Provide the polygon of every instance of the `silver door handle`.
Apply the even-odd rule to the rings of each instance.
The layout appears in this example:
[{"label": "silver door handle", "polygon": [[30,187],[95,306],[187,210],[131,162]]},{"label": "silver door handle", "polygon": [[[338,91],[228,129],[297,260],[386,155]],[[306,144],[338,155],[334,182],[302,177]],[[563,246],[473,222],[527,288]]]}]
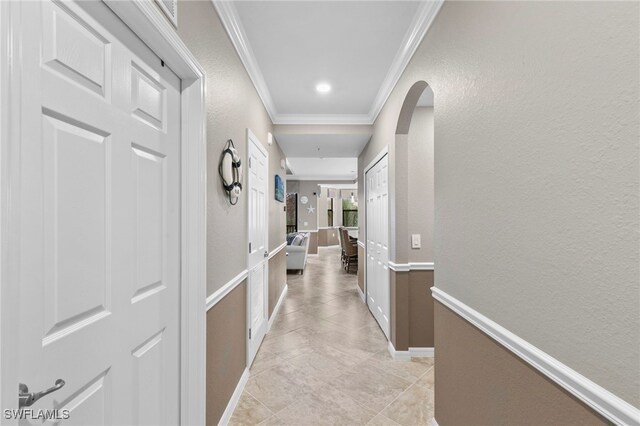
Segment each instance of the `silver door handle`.
[{"label": "silver door handle", "polygon": [[44,396],[56,391],[60,389],[65,385],[65,381],[61,379],[57,379],[54,386],[46,390],[40,392],[34,393],[30,393],[26,384],[19,383],[19,408],[27,407],[33,405],[37,401]]}]

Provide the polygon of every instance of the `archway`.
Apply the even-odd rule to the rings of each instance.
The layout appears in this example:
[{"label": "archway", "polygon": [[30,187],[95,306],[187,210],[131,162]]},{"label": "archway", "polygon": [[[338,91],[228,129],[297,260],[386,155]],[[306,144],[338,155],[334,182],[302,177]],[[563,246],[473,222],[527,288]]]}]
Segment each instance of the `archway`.
[{"label": "archway", "polygon": [[433,241],[434,192],[434,95],[427,82],[419,80],[408,90],[399,113],[396,129],[393,162],[394,171],[393,194],[391,213],[395,225],[393,254],[397,267],[390,270],[390,279],[392,327],[392,342],[396,351],[420,351],[422,355],[432,355],[434,346],[433,301],[430,289],[434,284]]}]

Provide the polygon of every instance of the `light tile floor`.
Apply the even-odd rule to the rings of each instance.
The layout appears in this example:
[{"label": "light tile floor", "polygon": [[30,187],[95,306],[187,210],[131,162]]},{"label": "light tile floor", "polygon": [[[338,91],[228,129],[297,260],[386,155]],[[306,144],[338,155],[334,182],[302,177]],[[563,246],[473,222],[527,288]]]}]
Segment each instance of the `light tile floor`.
[{"label": "light tile floor", "polygon": [[266,337],[250,370],[251,376],[229,424],[237,425],[429,425],[433,416],[433,382],[434,366],[432,358],[415,358],[408,362],[393,361],[387,351],[387,342],[377,323],[360,297],[357,287],[357,277],[341,270],[338,247],[322,248],[317,256],[310,256],[304,275],[287,275],[289,289],[275,322]]}]

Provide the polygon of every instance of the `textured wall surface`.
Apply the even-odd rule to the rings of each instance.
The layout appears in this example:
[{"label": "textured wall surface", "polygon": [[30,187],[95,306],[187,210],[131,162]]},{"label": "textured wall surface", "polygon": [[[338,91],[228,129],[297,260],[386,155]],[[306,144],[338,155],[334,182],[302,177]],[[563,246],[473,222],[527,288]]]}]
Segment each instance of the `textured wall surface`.
[{"label": "textured wall surface", "polygon": [[608,423],[596,413],[512,353],[440,303],[435,301],[436,343],[437,367],[435,371],[435,384],[436,394],[435,417],[439,425],[602,425]]},{"label": "textured wall surface", "polygon": [[[434,206],[434,167],[433,108],[417,107],[413,115],[408,137],[409,154],[408,159],[408,211],[407,217],[408,225],[407,229],[408,235],[405,243],[408,252],[407,256],[408,262],[433,262],[433,228]],[[421,249],[412,249],[410,238],[412,234],[421,234]]]},{"label": "textured wall surface", "polygon": [[246,316],[246,281],[239,285],[207,312],[207,348],[206,361],[207,367],[206,378],[206,425],[213,425],[218,423],[229,401],[246,366]]},{"label": "textured wall surface", "polygon": [[[247,153],[247,143],[246,128],[250,129],[268,150],[270,158],[270,188],[274,187],[274,174],[279,171],[279,161],[282,154],[276,143],[267,147],[267,133],[272,131],[272,123],[221,22],[211,2],[205,1],[180,1],[178,33],[204,69],[206,74],[207,140],[207,204],[208,214],[207,237],[207,294],[211,294],[247,267],[247,192],[243,191],[238,205],[230,206],[217,171],[221,152],[227,140],[232,139],[245,161]],[[270,246],[277,247],[285,237],[276,238],[281,226],[284,235],[284,216],[273,214],[270,219]],[[276,210],[276,203],[271,192],[270,213]]]},{"label": "textured wall surface", "polygon": [[280,202],[275,199],[275,175],[279,175],[285,185],[285,201],[287,191],[286,174],[286,170],[281,168],[281,160],[285,160],[285,155],[275,141],[269,148],[269,223],[269,251],[273,250],[282,244],[286,239],[286,212],[285,208],[286,202]]},{"label": "textured wall surface", "polygon": [[363,180],[363,168],[387,144],[394,163],[394,135],[400,109],[410,87],[417,81],[427,81],[435,93],[435,214],[434,237],[435,285],[632,404],[640,401],[640,231],[639,180],[640,4],[632,2],[446,2],[376,120],[374,136],[359,158],[359,177]]}]

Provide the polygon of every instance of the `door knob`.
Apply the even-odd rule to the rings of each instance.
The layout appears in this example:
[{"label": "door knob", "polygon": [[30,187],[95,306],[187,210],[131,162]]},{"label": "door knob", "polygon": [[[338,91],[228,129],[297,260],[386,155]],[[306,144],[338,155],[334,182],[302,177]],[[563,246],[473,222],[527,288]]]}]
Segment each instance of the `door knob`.
[{"label": "door knob", "polygon": [[19,408],[27,407],[33,405],[37,401],[44,396],[56,391],[60,389],[65,385],[65,381],[61,379],[57,379],[53,387],[43,391],[35,393],[29,393],[28,386],[22,383],[19,383]]}]

